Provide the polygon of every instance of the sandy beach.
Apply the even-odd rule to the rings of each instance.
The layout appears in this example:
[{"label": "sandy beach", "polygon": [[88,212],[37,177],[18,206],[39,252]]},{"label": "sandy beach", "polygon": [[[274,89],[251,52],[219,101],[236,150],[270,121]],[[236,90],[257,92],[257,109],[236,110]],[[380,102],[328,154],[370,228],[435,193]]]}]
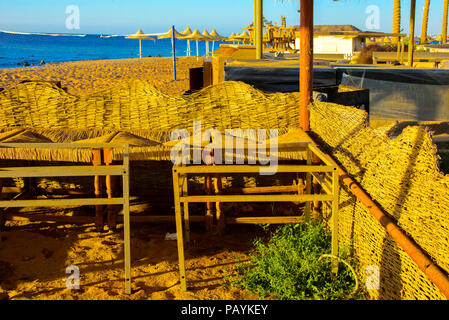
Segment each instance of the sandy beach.
[{"label": "sandy beach", "polygon": [[[123,234],[120,225],[118,232],[97,233],[93,225],[58,225],[50,223],[35,223],[20,221],[7,221],[5,232],[1,233],[2,241],[0,253],[0,299],[78,299],[82,300],[107,299],[255,299],[252,294],[229,287],[226,281],[239,261],[246,261],[256,229],[251,227],[234,227],[223,237],[207,234],[202,226],[195,226],[192,231],[192,244],[186,251],[186,263],[190,288],[188,292],[181,291],[179,283],[177,250],[176,241],[165,240],[166,233],[176,232],[174,224],[141,224],[132,226],[132,287],[133,293],[130,297],[124,293]],[[8,88],[24,80],[60,81],[69,93],[79,95],[104,89],[130,79],[149,80],[166,94],[178,95],[189,89],[188,68],[198,66],[202,63],[195,58],[178,58],[178,81],[172,81],[172,62],[170,58],[154,58],[71,62],[54,64],[38,67],[7,69],[0,70],[0,87]],[[70,265],[77,265],[80,271],[80,290],[70,290],[66,288],[67,273],[66,268]],[[71,215],[71,209],[42,209],[38,212],[57,212],[61,214]],[[143,210],[133,205],[131,210]],[[85,211],[82,215],[94,213]]]},{"label": "sandy beach", "polygon": [[177,58],[177,80],[173,81],[173,73],[172,58],[156,57],[151,58],[84,61],[73,62],[55,63],[34,67],[26,67],[7,69],[0,69],[0,88],[8,88],[17,84],[24,80],[45,81],[61,81],[61,86],[66,89],[70,94],[81,95],[84,93],[90,93],[105,89],[118,84],[123,81],[134,79],[149,81],[166,94],[179,95],[189,89],[189,68],[202,66],[203,58],[189,57],[185,57]]}]

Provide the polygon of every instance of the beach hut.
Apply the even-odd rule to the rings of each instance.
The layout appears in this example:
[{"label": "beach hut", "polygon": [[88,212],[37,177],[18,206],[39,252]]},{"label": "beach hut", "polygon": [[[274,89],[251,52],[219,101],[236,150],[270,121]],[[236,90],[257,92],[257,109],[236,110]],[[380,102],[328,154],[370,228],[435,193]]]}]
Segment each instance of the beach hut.
[{"label": "beach hut", "polygon": [[129,35],[124,38],[129,39],[138,39],[139,41],[139,58],[142,58],[142,50],[141,41],[144,40],[153,40],[155,41],[157,39],[145,35],[141,29],[139,29],[136,33],[136,34]]},{"label": "beach hut", "polygon": [[181,37],[181,39],[186,40],[195,40],[196,42],[197,60],[199,56],[198,40],[199,41],[210,41],[211,39],[212,38],[208,38],[203,35],[196,29],[189,35],[184,37]]}]

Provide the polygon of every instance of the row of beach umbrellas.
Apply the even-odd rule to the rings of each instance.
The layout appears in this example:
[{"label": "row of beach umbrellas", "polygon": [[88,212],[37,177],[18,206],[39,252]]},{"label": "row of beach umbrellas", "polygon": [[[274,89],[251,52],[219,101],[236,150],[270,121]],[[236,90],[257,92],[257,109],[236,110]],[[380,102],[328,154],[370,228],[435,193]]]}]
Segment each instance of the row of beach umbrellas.
[{"label": "row of beach umbrellas", "polygon": [[[206,28],[201,34],[196,28],[193,32],[188,26],[183,32],[176,31],[173,26],[167,33],[162,34],[158,35],[158,39],[174,38],[182,40],[187,40],[187,56],[190,56],[191,51],[190,46],[190,41],[196,41],[196,49],[197,57],[199,56],[198,41],[205,41],[206,45],[206,56],[210,56],[209,46],[209,42],[212,42],[212,53],[214,50],[214,46],[215,42],[221,40],[229,42],[233,42],[237,41],[234,34],[229,39],[218,34],[215,29],[209,33]],[[156,40],[156,39],[146,34],[140,29],[134,34],[126,36],[127,39],[139,39],[139,57],[142,58],[142,46],[141,41],[144,40]],[[230,39],[234,41],[230,41]],[[249,40],[249,34],[248,37]]]}]

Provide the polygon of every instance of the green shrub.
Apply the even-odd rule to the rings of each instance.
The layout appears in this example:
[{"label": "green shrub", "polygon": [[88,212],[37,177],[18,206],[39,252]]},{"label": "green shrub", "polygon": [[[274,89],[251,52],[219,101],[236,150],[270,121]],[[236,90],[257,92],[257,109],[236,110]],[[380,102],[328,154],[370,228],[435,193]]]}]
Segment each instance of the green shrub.
[{"label": "green shrub", "polygon": [[[236,269],[238,275],[231,280],[233,285],[250,291],[257,294],[263,298],[272,298],[282,300],[313,299],[346,299],[353,291],[355,287],[355,281],[354,276],[347,266],[339,262],[339,271],[336,277],[332,275],[331,269],[332,263],[331,259],[323,259],[319,261],[320,256],[331,253],[331,236],[319,222],[308,222],[306,223],[285,225],[272,233],[270,239],[266,242],[259,238],[254,241],[254,252],[250,254],[250,262],[246,264],[239,264]],[[347,255],[347,250],[341,250],[341,255]],[[360,292],[356,298],[362,298]]]}]

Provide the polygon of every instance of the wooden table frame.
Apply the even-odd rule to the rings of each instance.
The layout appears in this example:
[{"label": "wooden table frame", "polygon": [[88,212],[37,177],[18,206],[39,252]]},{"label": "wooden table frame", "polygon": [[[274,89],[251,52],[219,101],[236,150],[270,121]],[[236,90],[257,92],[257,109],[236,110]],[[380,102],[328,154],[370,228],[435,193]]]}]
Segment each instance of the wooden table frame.
[{"label": "wooden table frame", "polygon": [[[297,143],[279,144],[278,151],[292,150],[303,151],[307,152],[307,165],[278,165],[276,173],[306,173],[306,189],[304,194],[298,187],[297,194],[260,194],[226,195],[219,194],[197,195],[188,195],[188,175],[196,175],[200,174],[213,175],[240,173],[259,173],[260,169],[268,166],[254,165],[174,165],[172,170],[173,178],[175,213],[180,279],[182,291],[187,291],[187,283],[185,267],[184,246],[184,232],[186,237],[186,242],[190,241],[189,212],[188,203],[235,202],[306,202],[309,209],[313,202],[330,202],[332,214],[331,220],[332,228],[332,255],[338,255],[338,212],[339,190],[339,180],[336,163],[312,143]],[[297,223],[309,218],[307,212],[305,216],[291,217],[260,217],[242,218],[244,222],[257,224],[272,223],[280,224],[289,223]],[[323,191],[318,194],[312,194],[312,179],[321,185]],[[322,164],[312,163],[312,158],[318,158]],[[338,263],[333,263],[333,272],[337,272]],[[183,210],[180,208],[183,203]]]},{"label": "wooden table frame", "polygon": [[6,208],[11,207],[30,207],[61,206],[84,205],[123,205],[124,243],[125,292],[131,295],[131,265],[130,242],[130,228],[129,187],[129,145],[126,143],[22,143],[0,143],[0,148],[34,148],[67,149],[83,148],[94,149],[106,149],[119,148],[123,150],[123,165],[117,165],[56,166],[34,167],[4,167],[0,168],[0,178],[35,177],[56,177],[93,176],[97,177],[104,176],[122,176],[123,182],[123,197],[96,198],[62,199],[26,200],[0,200],[0,207]]}]

